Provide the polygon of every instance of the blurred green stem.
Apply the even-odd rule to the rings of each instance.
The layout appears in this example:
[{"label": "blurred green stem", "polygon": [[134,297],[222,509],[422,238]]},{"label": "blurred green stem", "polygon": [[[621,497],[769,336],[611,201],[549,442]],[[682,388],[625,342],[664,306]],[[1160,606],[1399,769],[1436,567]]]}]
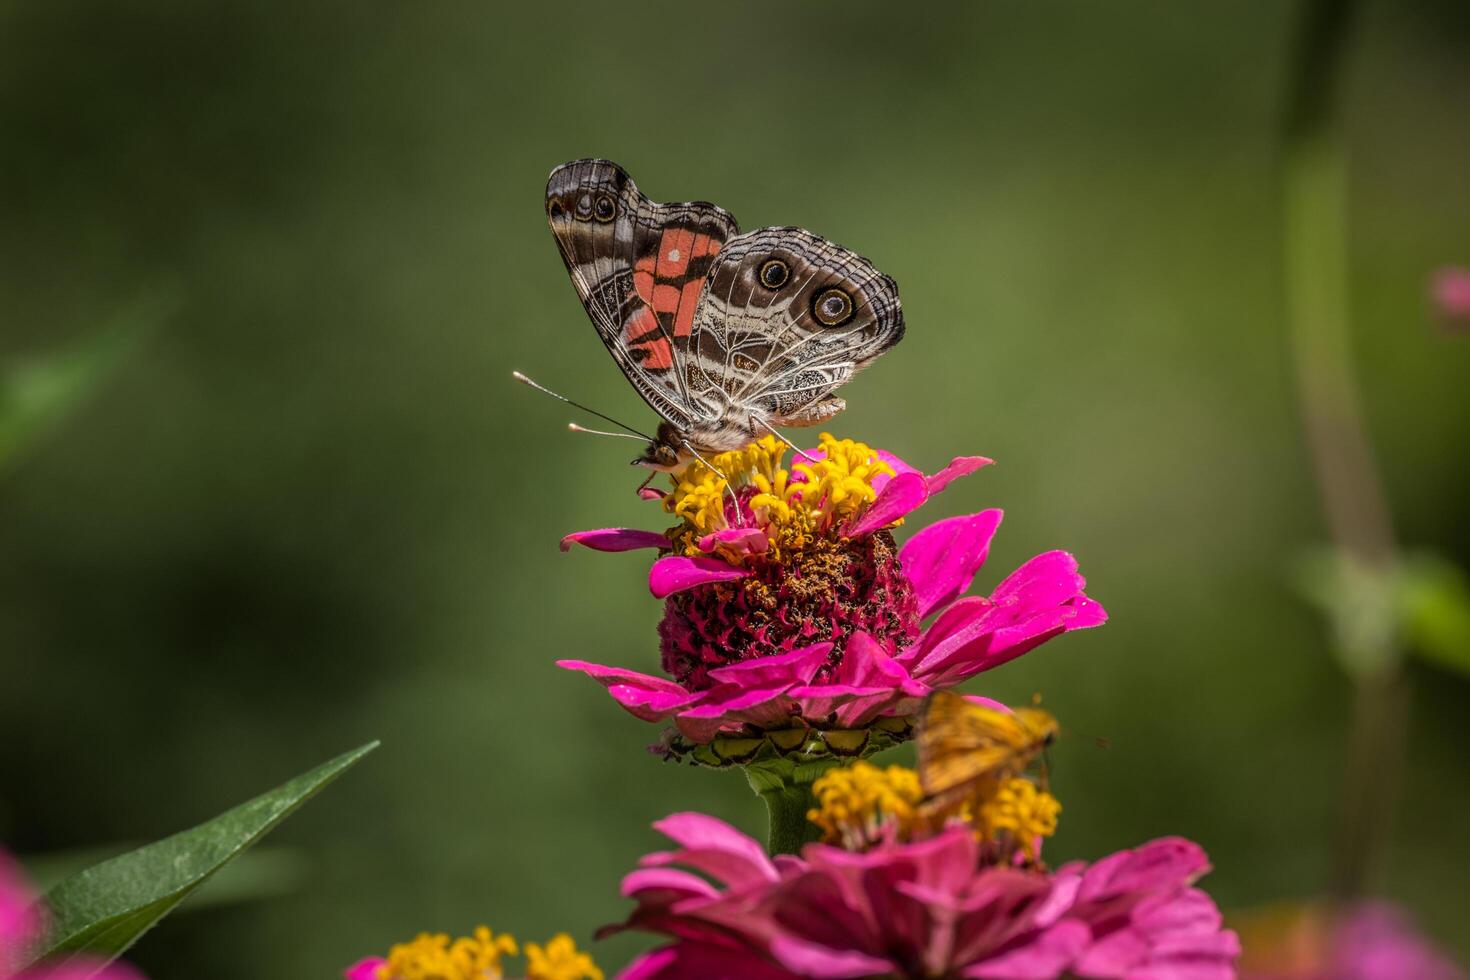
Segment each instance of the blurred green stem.
[{"label": "blurred green stem", "polygon": [[743,766],[750,787],[766,804],[768,811],[768,852],[772,855],[797,853],[804,844],[817,840],[820,836],[819,828],[806,818],[808,811],[816,805],[811,784],[831,767],[841,764],[841,760],[833,759],[796,763],[784,758]]},{"label": "blurred green stem", "polygon": [[[1337,112],[1341,60],[1357,4],[1354,0],[1306,0],[1290,70],[1283,143],[1284,277],[1303,425],[1330,534],[1341,558],[1391,581],[1396,551],[1389,509],[1363,415],[1353,364],[1349,327],[1346,165]],[[1330,888],[1335,898],[1347,901],[1361,894],[1383,842],[1395,792],[1405,724],[1405,692],[1396,630],[1383,630],[1361,668],[1352,674],[1354,693],[1341,816]]]}]

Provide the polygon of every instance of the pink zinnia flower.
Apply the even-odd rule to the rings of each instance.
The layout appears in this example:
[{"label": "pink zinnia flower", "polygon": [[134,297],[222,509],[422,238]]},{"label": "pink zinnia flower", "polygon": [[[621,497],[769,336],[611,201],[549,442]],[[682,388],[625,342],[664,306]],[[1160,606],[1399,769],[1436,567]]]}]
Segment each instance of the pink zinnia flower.
[{"label": "pink zinnia flower", "polygon": [[1066,974],[1134,980],[1173,977],[1207,980],[1231,978],[1238,945],[1233,934],[1222,929],[1219,911],[1191,882],[1209,869],[1202,850],[1187,841],[1166,838],[1087,866],[1073,865],[1054,873],[984,865],[982,847],[971,827],[958,824],[915,842],[887,841],[858,854],[825,844],[808,844],[801,855],[768,859],[757,842],[714,817],[683,812],[655,824],[681,848],[649,855],[623,882],[623,893],[639,904],[620,929],[640,929],[670,936],[675,941],[640,957],[621,974],[622,980],[689,980],[889,977],[1052,978]]},{"label": "pink zinnia flower", "polygon": [[126,964],[115,963],[104,966],[93,960],[68,958],[64,964],[54,966],[40,965],[24,969],[20,968],[46,933],[45,909],[36,901],[32,888],[19,867],[9,855],[0,849],[0,980],[143,980],[142,975]]},{"label": "pink zinnia flower", "polygon": [[[1009,661],[1062,632],[1099,625],[1107,618],[1102,606],[1086,596],[1075,559],[1064,551],[1045,552],[1020,566],[988,596],[963,596],[987,557],[1002,511],[989,510],[939,521],[897,545],[890,530],[949,483],[990,463],[983,457],[959,457],[938,473],[927,476],[891,454],[823,434],[820,447],[783,468],[784,445],[772,437],[679,470],[669,493],[649,492],[681,521],[665,534],[616,527],[570,534],[562,542],[610,552],[652,547],[662,552],[649,571],[650,591],[666,603],[659,631],[665,678],[573,659],[558,664],[596,678],[627,711],[647,721],[673,720],[682,739],[699,746],[719,736],[757,736],[776,731],[862,731],[884,719],[913,715],[926,695]],[[849,753],[863,749],[860,741],[842,746]]]}]

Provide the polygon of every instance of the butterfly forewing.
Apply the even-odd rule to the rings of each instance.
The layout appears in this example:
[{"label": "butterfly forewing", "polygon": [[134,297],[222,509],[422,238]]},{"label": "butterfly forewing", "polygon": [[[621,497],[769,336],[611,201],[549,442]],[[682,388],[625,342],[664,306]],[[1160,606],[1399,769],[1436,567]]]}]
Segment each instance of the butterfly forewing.
[{"label": "butterfly forewing", "polygon": [[683,370],[699,294],[710,264],[728,239],[737,233],[736,220],[727,212],[709,203],[656,204],[642,194],[626,171],[608,160],[577,160],[557,168],[548,179],[546,202],[548,221],[573,283],[601,339],[636,390],[660,416],[685,429],[696,420]]}]

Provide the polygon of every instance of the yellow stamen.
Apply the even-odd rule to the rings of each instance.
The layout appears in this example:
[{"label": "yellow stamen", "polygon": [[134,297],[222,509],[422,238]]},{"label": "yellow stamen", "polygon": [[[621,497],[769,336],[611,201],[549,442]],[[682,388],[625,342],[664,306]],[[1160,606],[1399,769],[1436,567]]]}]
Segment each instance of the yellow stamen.
[{"label": "yellow stamen", "polygon": [[411,942],[396,945],[390,950],[386,965],[379,970],[379,980],[500,980],[503,976],[500,960],[502,955],[517,955],[517,942],[508,934],[494,935],[488,927],[479,926],[472,937],[464,937],[451,941],[447,934],[422,933]]},{"label": "yellow stamen", "polygon": [[698,538],[727,527],[726,476],[734,489],[751,488],[748,506],[756,526],[765,530],[778,559],[780,548],[804,548],[814,535],[856,516],[878,496],[871,481],[879,475],[893,476],[895,471],[866,444],[822,433],[818,445],[824,457],[815,461],[799,460],[788,469],[782,466],[787,446],[773,436],[766,436],[741,449],[719,454],[707,465],[697,459],[672,474],[673,490],[663,499],[663,509],[684,519],[684,525],[670,533],[685,554],[699,554]]},{"label": "yellow stamen", "polygon": [[527,974],[525,980],[604,980],[604,975],[587,953],[578,951],[572,938],[567,933],[558,933],[544,947],[533,943],[526,943]]},{"label": "yellow stamen", "polygon": [[906,836],[919,819],[918,807],[923,795],[916,771],[895,765],[883,770],[862,760],[849,767],[833,769],[813,782],[812,792],[819,805],[808,812],[808,819],[824,830],[824,841],[838,843],[850,850],[858,850],[877,842],[889,828],[900,836]]},{"label": "yellow stamen", "polygon": [[1001,783],[992,795],[979,804],[974,821],[978,835],[988,840],[998,841],[1008,834],[1011,842],[1020,846],[1029,860],[1034,861],[1038,858],[1037,850],[1038,838],[1052,836],[1056,830],[1061,806],[1058,800],[1048,793],[1040,790],[1030,781],[1022,778],[1012,778]]}]

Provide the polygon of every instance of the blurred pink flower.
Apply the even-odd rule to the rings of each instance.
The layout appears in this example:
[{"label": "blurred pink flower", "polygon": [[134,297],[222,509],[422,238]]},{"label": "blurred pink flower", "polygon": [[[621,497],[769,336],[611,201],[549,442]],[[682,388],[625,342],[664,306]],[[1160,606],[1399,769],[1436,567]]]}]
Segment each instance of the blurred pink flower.
[{"label": "blurred pink flower", "polygon": [[1470,331],[1470,268],[1447,267],[1437,271],[1432,278],[1431,287],[1432,302],[1443,323],[1450,329],[1458,331]]},{"label": "blurred pink flower", "polygon": [[1242,916],[1241,928],[1247,939],[1247,952],[1241,975],[1249,980],[1466,980],[1466,974],[1423,935],[1401,909],[1384,901],[1366,901],[1335,912],[1325,906],[1313,904],[1271,908]]},{"label": "blurred pink flower", "polygon": [[675,941],[638,958],[621,975],[622,980],[685,980],[889,977],[1050,978],[1065,975],[1139,980],[1231,978],[1238,945],[1233,934],[1223,929],[1214,903],[1189,885],[1209,868],[1199,847],[1178,839],[1160,840],[1087,867],[1074,865],[1052,874],[1006,867],[982,867],[980,847],[970,827],[956,825],[915,843],[884,843],[862,854],[823,844],[808,844],[800,857],[767,858],[759,843],[713,817],[682,812],[655,824],[681,848],[649,855],[623,881],[623,893],[638,903],[626,922],[603,933],[635,929],[665,934]]},{"label": "blurred pink flower", "polygon": [[[981,457],[959,457],[929,477],[891,454],[823,436],[823,448],[810,451],[788,472],[779,466],[784,449],[772,439],[713,461],[722,474],[748,467],[751,484],[732,491],[710,474],[678,477],[664,505],[687,519],[667,535],[616,527],[570,534],[562,542],[610,552],[654,547],[664,553],[650,568],[650,591],[667,602],[659,630],[666,678],[580,660],[558,661],[599,681],[625,710],[649,722],[673,719],[680,734],[694,743],[803,725],[821,729],[860,729],[883,716],[911,715],[927,695],[1009,661],[1062,633],[1103,624],[1107,613],[1087,595],[1074,557],[1063,551],[1046,552],[1021,565],[987,597],[963,596],[985,561],[1002,512],[994,509],[942,520],[915,533],[900,549],[888,530],[949,484],[991,462]],[[842,466],[823,467],[838,454],[846,455]]]},{"label": "blurred pink flower", "polygon": [[143,980],[142,974],[122,962],[104,965],[89,959],[69,959],[63,964],[54,966],[40,965],[24,969],[20,968],[36,944],[44,938],[46,926],[44,910],[36,900],[33,890],[20,868],[8,854],[0,849],[0,980]]}]

